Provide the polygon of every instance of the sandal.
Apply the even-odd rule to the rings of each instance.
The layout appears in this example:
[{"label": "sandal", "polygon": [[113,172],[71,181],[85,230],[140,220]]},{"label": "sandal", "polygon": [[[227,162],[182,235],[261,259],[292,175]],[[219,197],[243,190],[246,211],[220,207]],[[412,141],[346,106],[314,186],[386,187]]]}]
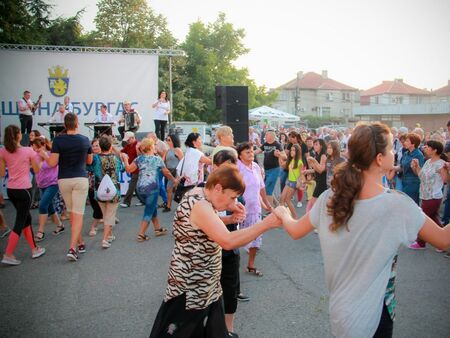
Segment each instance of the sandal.
[{"label": "sandal", "polygon": [[58,235],[62,233],[63,231],[64,233],[65,227],[61,225],[62,226],[57,226],[55,230],[53,232],[54,235]]},{"label": "sandal", "polygon": [[97,233],[97,228],[92,228],[89,232],[89,236],[92,237],[96,235]]},{"label": "sandal", "polygon": [[263,275],[263,273],[255,268],[256,267],[247,267],[246,270],[247,273],[253,274],[258,277],[262,277]]},{"label": "sandal", "polygon": [[142,234],[138,235],[137,240],[138,242],[142,242],[150,240],[150,237],[147,235],[146,234],[142,235],[140,235]]},{"label": "sandal", "polygon": [[164,228],[161,228],[153,230],[155,231],[155,236],[158,236],[156,237],[166,235],[167,231],[168,230]]},{"label": "sandal", "polygon": [[45,233],[44,232],[38,231],[35,236],[34,238],[35,242],[42,242],[40,241],[44,240],[45,236]]}]

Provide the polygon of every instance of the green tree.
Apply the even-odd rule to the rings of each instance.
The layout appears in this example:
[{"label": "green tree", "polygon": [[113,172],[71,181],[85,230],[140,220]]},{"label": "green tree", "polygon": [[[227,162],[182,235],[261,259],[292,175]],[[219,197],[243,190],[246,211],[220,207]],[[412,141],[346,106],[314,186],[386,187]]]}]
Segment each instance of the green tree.
[{"label": "green tree", "polygon": [[302,117],[303,121],[307,122],[309,128],[318,128],[325,125],[337,124],[341,124],[345,123],[345,119],[340,117],[321,117],[310,115],[309,115]]},{"label": "green tree", "polygon": [[51,45],[63,45],[70,46],[83,45],[85,44],[84,40],[82,33],[83,28],[80,22],[81,17],[84,12],[84,8],[78,12],[73,17],[65,18],[60,17],[53,21],[47,29],[47,43]]},{"label": "green tree", "polygon": [[156,15],[145,0],[101,0],[98,4],[98,11],[94,20],[96,25],[96,31],[94,37],[98,45],[116,47],[131,48],[165,48],[172,47],[176,42],[171,33],[167,28],[167,20],[161,15]]},{"label": "green tree", "polygon": [[235,29],[233,25],[227,22],[225,14],[220,13],[216,21],[207,25],[200,21],[191,24],[187,37],[181,47],[186,53],[187,57],[185,70],[185,83],[190,87],[185,93],[186,99],[182,108],[175,103],[175,110],[179,109],[183,111],[183,115],[211,123],[221,121],[221,112],[215,108],[215,85],[247,85],[249,89],[249,106],[253,107],[262,104],[271,104],[276,98],[276,94],[268,94],[266,87],[258,87],[254,81],[249,78],[249,74],[247,68],[238,68],[232,63],[249,50],[243,44],[245,33],[243,29]]},{"label": "green tree", "polygon": [[52,6],[41,0],[2,0],[0,3],[0,42],[4,43],[27,44],[44,44],[47,42],[46,35],[46,29],[50,23],[49,14],[51,10]]}]

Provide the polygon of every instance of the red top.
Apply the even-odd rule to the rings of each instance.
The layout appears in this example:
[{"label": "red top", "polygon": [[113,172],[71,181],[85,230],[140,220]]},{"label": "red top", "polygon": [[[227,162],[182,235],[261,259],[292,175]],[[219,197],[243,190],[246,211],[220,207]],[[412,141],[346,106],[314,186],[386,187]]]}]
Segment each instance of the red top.
[{"label": "red top", "polygon": [[[130,144],[126,144],[122,149],[121,152],[122,152],[128,155],[128,162],[131,164],[137,156],[137,152],[136,147],[138,143],[137,140],[136,141]],[[132,173],[134,174],[139,172],[139,170],[137,169]]]}]

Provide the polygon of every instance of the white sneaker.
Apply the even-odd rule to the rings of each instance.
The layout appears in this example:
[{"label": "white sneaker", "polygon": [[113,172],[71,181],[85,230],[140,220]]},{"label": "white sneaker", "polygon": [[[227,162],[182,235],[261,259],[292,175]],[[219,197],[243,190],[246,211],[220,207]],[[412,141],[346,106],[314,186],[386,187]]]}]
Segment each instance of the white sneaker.
[{"label": "white sneaker", "polygon": [[120,203],[120,206],[123,208],[128,208],[129,206],[129,205],[124,203]]},{"label": "white sneaker", "polygon": [[111,243],[105,240],[102,240],[102,248],[106,249],[111,247]]},{"label": "white sneaker", "polygon": [[134,205],[137,206],[141,206],[144,204],[140,202],[138,202]]},{"label": "white sneaker", "polygon": [[33,259],[38,258],[45,254],[46,250],[46,249],[41,247],[37,247],[33,250],[32,257]]},{"label": "white sneaker", "polygon": [[297,204],[297,208],[301,208],[303,206],[301,202],[298,202]]},{"label": "white sneaker", "polygon": [[111,243],[117,238],[113,235],[110,235],[107,240],[110,244]]},{"label": "white sneaker", "polygon": [[21,261],[15,258],[9,257],[8,257],[5,255],[4,255],[2,260],[1,263],[9,265],[17,265],[21,264]]}]

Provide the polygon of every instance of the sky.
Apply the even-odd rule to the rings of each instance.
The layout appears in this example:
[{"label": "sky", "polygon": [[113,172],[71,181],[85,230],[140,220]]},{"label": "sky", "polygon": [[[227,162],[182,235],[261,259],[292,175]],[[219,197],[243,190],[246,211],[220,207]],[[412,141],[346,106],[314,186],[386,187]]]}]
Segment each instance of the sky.
[{"label": "sky", "polygon": [[[235,62],[236,66],[248,68],[250,77],[259,85],[275,88],[295,78],[298,71],[320,73],[326,69],[330,78],[359,89],[368,89],[386,80],[401,78],[407,83],[415,87],[435,90],[447,85],[450,75],[450,0],[280,0],[274,1],[240,0],[155,0],[147,2],[155,12],[166,17],[170,31],[181,43],[186,37],[190,24],[199,20],[205,23],[214,22],[220,12],[225,12],[227,19],[236,28],[245,29],[244,45],[251,50]],[[81,22],[86,31],[95,29],[94,19],[97,11],[96,0],[47,0],[54,5],[53,17],[74,15],[79,9],[86,8]]]}]

